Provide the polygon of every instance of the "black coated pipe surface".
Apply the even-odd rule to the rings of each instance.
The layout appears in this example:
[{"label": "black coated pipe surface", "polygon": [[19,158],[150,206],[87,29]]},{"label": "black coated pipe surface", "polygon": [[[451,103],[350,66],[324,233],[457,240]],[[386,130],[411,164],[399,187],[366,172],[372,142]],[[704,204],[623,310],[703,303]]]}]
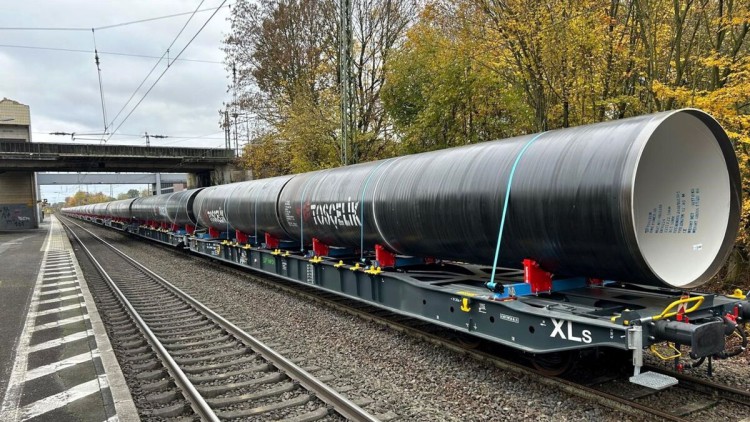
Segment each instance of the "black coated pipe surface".
[{"label": "black coated pipe surface", "polygon": [[[209,188],[198,194],[192,208],[200,225],[228,231],[236,229],[251,235],[261,232],[299,242],[301,249],[306,249],[314,237],[330,245],[370,250],[378,243],[396,253],[492,265],[497,255],[497,265],[518,268],[529,257],[557,276],[580,276],[660,286],[694,288],[705,282],[719,270],[732,248],[739,225],[741,199],[739,167],[731,143],[721,126],[709,115],[696,109],[683,109],[383,160],[321,171]],[[500,223],[506,219],[499,246]]]}]

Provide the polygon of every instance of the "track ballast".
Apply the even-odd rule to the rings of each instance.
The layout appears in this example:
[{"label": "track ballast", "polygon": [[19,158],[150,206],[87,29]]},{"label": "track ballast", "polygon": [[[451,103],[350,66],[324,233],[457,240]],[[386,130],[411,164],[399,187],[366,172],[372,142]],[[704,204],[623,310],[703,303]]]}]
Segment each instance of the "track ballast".
[{"label": "track ballast", "polygon": [[376,419],[305,370],[223,318],[78,224],[63,221],[71,236],[76,240],[101,276],[101,282],[93,288],[99,297],[105,288],[112,292],[110,298],[100,298],[114,330],[121,336],[119,345],[128,352],[123,363],[135,377],[141,393],[138,401],[143,418],[199,417],[204,420],[234,419],[251,420],[348,420],[371,421]]}]

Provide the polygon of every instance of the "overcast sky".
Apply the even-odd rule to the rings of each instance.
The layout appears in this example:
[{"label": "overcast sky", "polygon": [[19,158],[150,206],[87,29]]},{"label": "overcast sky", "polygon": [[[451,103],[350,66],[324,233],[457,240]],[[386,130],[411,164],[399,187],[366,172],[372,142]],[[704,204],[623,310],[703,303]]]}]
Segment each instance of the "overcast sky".
[{"label": "overcast sky", "polygon": [[[102,133],[104,126],[98,77],[93,53],[94,45],[91,28],[95,28],[96,47],[100,53],[101,76],[110,132],[120,126],[108,143],[117,144],[145,145],[144,133],[171,136],[166,139],[151,139],[151,145],[203,147],[224,147],[224,136],[218,125],[218,112],[232,97],[226,90],[231,81],[222,62],[221,40],[229,31],[229,7],[222,7],[179,58],[199,61],[176,60],[124,124],[123,119],[166,67],[167,61],[161,60],[151,76],[126,107],[126,102],[169,46],[201,2],[197,0],[133,0],[123,1],[101,0],[50,0],[16,1],[0,1],[0,28],[81,28],[85,30],[0,30],[0,95],[30,106],[33,142],[71,142],[70,136],[51,136],[48,132]],[[169,58],[174,58],[215,11],[207,10],[195,14],[170,50]],[[101,27],[176,14],[190,12],[179,16],[111,28]],[[205,0],[199,9],[214,9],[221,4],[221,0]],[[76,143],[99,143],[98,137],[82,135]],[[153,56],[157,58],[133,57],[106,53]],[[88,52],[55,51],[43,49],[84,50]]]},{"label": "overcast sky", "polygon": [[[118,53],[161,57],[191,14],[112,28],[99,27],[194,11],[201,0],[130,0],[126,1],[41,0],[37,1],[0,1],[0,28],[101,28],[94,31],[100,56],[102,81],[109,124],[159,59],[114,55],[105,53]],[[18,30],[2,29],[0,33],[0,95],[31,106],[33,141],[38,142],[62,142],[71,138],[48,135],[55,131],[86,133],[102,132],[104,127],[97,71],[93,53],[31,49],[19,46],[94,51],[94,41],[91,30],[72,31],[50,30]],[[142,136],[145,132],[176,137],[171,139],[152,140],[152,145],[207,146],[223,146],[223,136],[218,125],[218,111],[229,98],[227,73],[222,63],[221,40],[229,30],[229,7],[223,7],[211,20],[184,52],[180,58],[208,61],[212,63],[177,60],[113,137],[109,143],[124,144],[145,144],[145,140],[132,135]],[[212,14],[213,9],[195,14],[170,51],[170,57],[174,58]],[[114,122],[115,129],[168,64],[163,59],[140,91]],[[216,8],[221,0],[205,0],[199,9]],[[212,139],[188,140],[178,137],[200,137]]]}]

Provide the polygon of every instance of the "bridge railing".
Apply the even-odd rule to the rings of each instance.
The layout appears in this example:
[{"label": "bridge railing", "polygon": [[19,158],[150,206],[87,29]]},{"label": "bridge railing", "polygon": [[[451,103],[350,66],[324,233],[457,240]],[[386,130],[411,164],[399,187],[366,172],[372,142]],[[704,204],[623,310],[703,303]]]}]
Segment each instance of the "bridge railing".
[{"label": "bridge railing", "polygon": [[178,147],[157,147],[110,145],[71,144],[38,143],[16,142],[0,142],[0,153],[17,153],[40,154],[97,156],[164,157],[175,157],[209,159],[230,159],[234,157],[234,150],[226,149],[194,148]]}]

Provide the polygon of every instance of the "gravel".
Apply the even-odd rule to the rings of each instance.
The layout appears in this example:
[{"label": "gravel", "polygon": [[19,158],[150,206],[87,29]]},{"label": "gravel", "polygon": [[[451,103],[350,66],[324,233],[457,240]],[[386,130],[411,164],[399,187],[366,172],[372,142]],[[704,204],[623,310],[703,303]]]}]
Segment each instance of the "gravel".
[{"label": "gravel", "polygon": [[[286,357],[294,359],[302,366],[316,366],[322,368],[318,375],[331,375],[335,378],[328,384],[346,391],[350,399],[371,402],[365,407],[373,414],[405,421],[489,421],[526,419],[564,421],[571,420],[620,421],[635,420],[630,416],[577,398],[543,385],[536,384],[528,377],[503,371],[489,364],[469,359],[463,355],[319,304],[295,297],[253,281],[252,276],[242,276],[207,266],[202,262],[108,230],[98,229],[98,233],[122,250],[211,308],[221,310],[220,314],[260,339],[280,345]],[[748,387],[748,367],[746,358],[716,364],[716,381],[724,382],[725,377],[738,385]]]}]

